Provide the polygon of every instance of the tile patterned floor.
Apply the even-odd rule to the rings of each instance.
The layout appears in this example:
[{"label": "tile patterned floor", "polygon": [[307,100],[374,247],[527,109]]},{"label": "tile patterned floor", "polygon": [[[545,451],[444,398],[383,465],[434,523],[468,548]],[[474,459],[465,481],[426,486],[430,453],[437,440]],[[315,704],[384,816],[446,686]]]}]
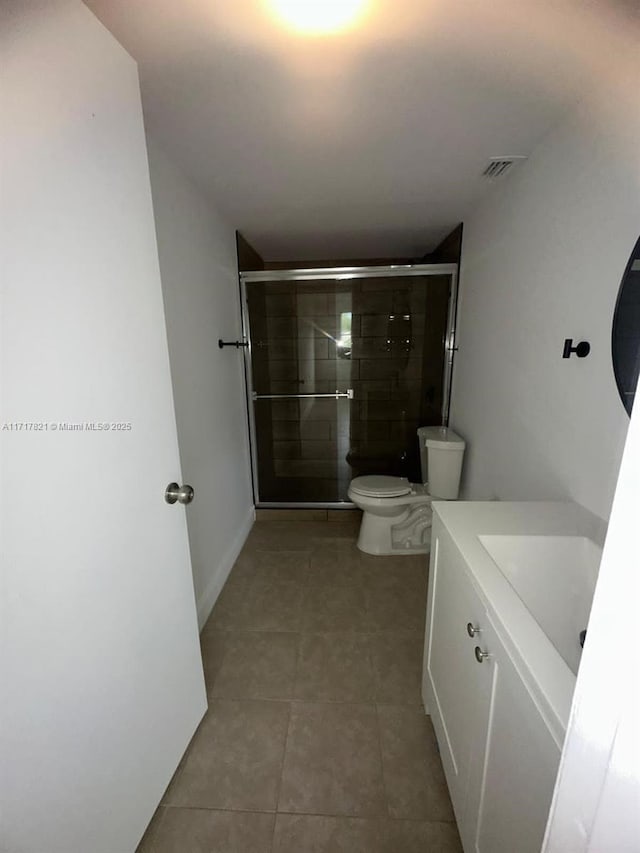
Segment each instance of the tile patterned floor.
[{"label": "tile patterned floor", "polygon": [[421,707],[420,684],[428,563],[423,557],[368,557],[355,548],[357,528],[353,523],[261,521],[255,525],[200,638],[210,707],[187,751],[144,838],[138,853],[462,853],[431,724]]}]

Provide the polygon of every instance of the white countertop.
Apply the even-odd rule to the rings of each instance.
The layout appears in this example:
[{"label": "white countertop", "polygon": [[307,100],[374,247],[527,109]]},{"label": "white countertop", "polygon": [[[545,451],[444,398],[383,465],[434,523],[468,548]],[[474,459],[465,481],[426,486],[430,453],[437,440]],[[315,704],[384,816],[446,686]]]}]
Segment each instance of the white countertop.
[{"label": "white countertop", "polygon": [[495,619],[495,626],[557,739],[559,746],[564,741],[575,684],[575,676],[478,539],[479,535],[568,535],[585,536],[603,546],[604,524],[578,504],[567,502],[487,502],[433,501],[433,510],[441,520],[467,563],[478,592]]}]

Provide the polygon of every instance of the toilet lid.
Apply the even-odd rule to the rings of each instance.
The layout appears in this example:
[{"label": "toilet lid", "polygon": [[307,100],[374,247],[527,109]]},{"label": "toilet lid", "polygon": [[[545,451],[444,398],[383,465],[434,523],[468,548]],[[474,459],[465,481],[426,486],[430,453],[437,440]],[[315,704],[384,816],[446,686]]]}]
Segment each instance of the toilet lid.
[{"label": "toilet lid", "polygon": [[358,477],[351,481],[350,488],[357,494],[373,497],[398,497],[407,494],[411,491],[411,486],[409,482],[406,478],[381,475],[369,475]]}]

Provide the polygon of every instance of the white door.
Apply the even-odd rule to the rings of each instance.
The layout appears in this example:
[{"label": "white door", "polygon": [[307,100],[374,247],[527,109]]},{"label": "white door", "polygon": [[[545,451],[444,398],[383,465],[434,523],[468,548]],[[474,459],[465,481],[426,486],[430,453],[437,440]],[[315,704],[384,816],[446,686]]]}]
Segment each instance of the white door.
[{"label": "white door", "polygon": [[132,853],[206,707],[184,509],[164,502],[166,484],[181,480],[141,105],[136,65],[80,1],[74,0],[11,0],[0,11],[3,98],[1,243],[3,256],[2,349],[2,673],[1,818],[0,849],[13,853]]}]

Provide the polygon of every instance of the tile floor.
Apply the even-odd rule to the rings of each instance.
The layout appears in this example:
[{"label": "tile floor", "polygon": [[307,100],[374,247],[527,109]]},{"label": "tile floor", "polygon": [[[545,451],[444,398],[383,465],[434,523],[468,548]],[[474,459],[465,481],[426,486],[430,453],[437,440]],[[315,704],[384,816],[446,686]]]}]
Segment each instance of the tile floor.
[{"label": "tile floor", "polygon": [[355,549],[356,523],[260,521],[254,527],[200,638],[210,705],[139,848],[139,853],[460,853],[461,848],[431,725],[421,706],[420,681],[427,580],[426,557],[368,557]]}]

